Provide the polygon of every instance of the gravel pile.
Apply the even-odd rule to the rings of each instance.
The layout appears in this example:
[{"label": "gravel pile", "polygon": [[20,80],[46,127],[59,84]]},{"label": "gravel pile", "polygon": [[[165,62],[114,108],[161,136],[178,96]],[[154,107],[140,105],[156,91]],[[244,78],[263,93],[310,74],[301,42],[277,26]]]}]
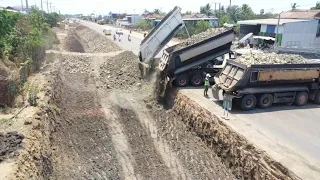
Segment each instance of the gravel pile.
[{"label": "gravel pile", "polygon": [[72,74],[80,73],[83,74],[89,74],[93,71],[90,67],[90,57],[85,55],[74,57],[76,56],[69,55],[65,55],[61,57],[62,59],[62,67],[68,72]]},{"label": "gravel pile", "polygon": [[14,131],[12,132],[4,133],[0,133],[0,162],[8,158],[18,156],[19,154],[16,150],[22,147],[22,140],[24,139],[24,135],[17,133],[19,132]]},{"label": "gravel pile", "polygon": [[81,25],[76,28],[76,32],[78,36],[85,45],[86,43],[85,52],[94,53],[106,53],[114,51],[119,51],[120,49],[116,44],[111,41],[106,41],[106,38],[102,35],[88,28]]},{"label": "gravel pile", "polygon": [[139,62],[138,57],[135,55],[130,51],[125,51],[114,57],[111,57],[104,63],[100,66],[100,79],[103,83],[103,87],[107,89],[118,89],[127,90],[131,88],[132,87],[137,87],[141,86],[142,80],[140,74],[139,67],[138,69]]},{"label": "gravel pile", "polygon": [[306,63],[306,59],[299,55],[284,54],[268,53],[262,53],[250,52],[252,53],[247,53],[239,57],[238,57],[236,61],[246,65],[259,64],[302,64]]},{"label": "gravel pile", "polygon": [[224,28],[211,28],[204,32],[197,34],[194,35],[189,38],[184,40],[175,47],[175,51],[182,49],[186,47],[197,43],[212,37],[222,33],[228,30]]}]

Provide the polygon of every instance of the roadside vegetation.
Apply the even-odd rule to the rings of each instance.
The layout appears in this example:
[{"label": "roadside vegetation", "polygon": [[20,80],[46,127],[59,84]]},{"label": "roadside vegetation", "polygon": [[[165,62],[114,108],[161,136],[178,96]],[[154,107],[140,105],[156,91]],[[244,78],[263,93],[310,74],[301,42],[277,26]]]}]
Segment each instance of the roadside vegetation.
[{"label": "roadside vegetation", "polygon": [[[40,69],[40,67],[43,62],[45,54],[45,49],[49,49],[54,43],[58,43],[56,35],[51,28],[57,26],[59,21],[61,20],[61,16],[56,13],[52,13],[48,14],[40,11],[37,9],[32,9],[28,15],[23,15],[19,13],[9,12],[4,10],[0,11],[0,78],[10,82],[9,93],[13,96],[18,94],[29,76]],[[5,87],[0,87],[0,89]]]}]

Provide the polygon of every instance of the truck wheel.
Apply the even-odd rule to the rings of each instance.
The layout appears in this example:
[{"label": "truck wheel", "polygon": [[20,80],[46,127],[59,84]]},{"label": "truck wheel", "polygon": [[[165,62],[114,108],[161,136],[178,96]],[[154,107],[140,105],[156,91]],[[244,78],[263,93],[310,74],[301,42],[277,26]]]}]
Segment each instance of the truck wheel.
[{"label": "truck wheel", "polygon": [[320,91],[319,89],[315,96],[314,101],[315,104],[320,104]]},{"label": "truck wheel", "polygon": [[253,95],[246,95],[241,99],[241,103],[240,105],[242,110],[250,110],[254,109],[257,103],[257,100],[255,96]]},{"label": "truck wheel", "polygon": [[263,94],[259,97],[258,104],[260,108],[268,108],[272,106],[273,102],[273,96],[270,94]]},{"label": "truck wheel", "polygon": [[190,83],[194,86],[199,86],[203,84],[203,77],[199,74],[196,74],[192,75]]},{"label": "truck wheel", "polygon": [[181,75],[179,75],[175,81],[176,85],[179,87],[184,87],[188,85],[189,79],[187,75],[183,74]]},{"label": "truck wheel", "polygon": [[307,104],[308,100],[308,94],[305,92],[301,92],[297,93],[297,94],[295,98],[295,104],[298,106],[303,106]]}]

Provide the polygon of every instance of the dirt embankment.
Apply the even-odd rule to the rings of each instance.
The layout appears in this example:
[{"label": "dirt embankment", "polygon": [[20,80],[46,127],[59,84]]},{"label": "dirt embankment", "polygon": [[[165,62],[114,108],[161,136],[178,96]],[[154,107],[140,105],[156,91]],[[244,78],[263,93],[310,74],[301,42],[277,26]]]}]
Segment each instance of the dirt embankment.
[{"label": "dirt embankment", "polygon": [[74,52],[98,53],[107,53],[121,50],[116,44],[111,41],[105,39],[107,38],[103,36],[104,35],[98,33],[85,26],[77,24],[73,24],[70,28],[66,46],[66,49],[69,49],[69,51]]},{"label": "dirt embankment", "polygon": [[[202,109],[186,98],[178,95],[175,106],[172,110],[166,110],[154,100],[153,82],[147,82],[139,76],[138,59],[133,53],[127,51],[110,54],[106,56],[92,55],[88,56],[80,53],[70,54],[59,54],[57,68],[53,68],[51,73],[54,77],[52,88],[47,91],[48,98],[50,98],[38,114],[38,121],[33,125],[34,133],[30,137],[37,140],[30,140],[26,154],[22,156],[15,179],[162,179],[233,179],[237,178],[250,179],[290,179],[287,170],[258,151],[208,112]],[[79,27],[78,31],[84,31],[84,27]],[[93,52],[88,50],[83,46],[85,52]],[[117,46],[111,51],[118,51]],[[91,50],[97,48],[92,44]],[[80,37],[81,45],[85,44]],[[107,40],[106,43],[113,43]]]},{"label": "dirt embankment", "polygon": [[192,131],[206,143],[208,147],[212,148],[215,153],[219,156],[224,164],[231,169],[233,173],[237,178],[244,179],[299,179],[282,165],[269,157],[265,152],[259,150],[253,145],[249,143],[246,139],[235,132],[210,112],[207,110],[201,107],[184,95],[178,92],[173,109],[178,115],[182,117],[181,119],[188,127]]},{"label": "dirt embankment", "polygon": [[0,163],[5,159],[14,157],[19,156],[19,152],[17,150],[21,148],[22,148],[22,140],[24,139],[24,135],[17,132],[13,132],[1,133],[0,131]]}]

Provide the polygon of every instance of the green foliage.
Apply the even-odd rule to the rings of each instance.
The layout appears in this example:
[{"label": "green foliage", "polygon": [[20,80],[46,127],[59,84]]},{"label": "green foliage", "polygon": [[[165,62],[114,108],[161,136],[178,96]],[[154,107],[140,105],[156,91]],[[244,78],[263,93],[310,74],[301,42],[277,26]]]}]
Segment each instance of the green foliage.
[{"label": "green foliage", "polygon": [[208,2],[205,6],[201,6],[200,9],[200,13],[205,14],[208,16],[214,15],[213,14],[213,9],[212,11],[211,6]]},{"label": "green foliage", "polygon": [[211,28],[212,28],[212,27],[208,21],[198,21],[195,29],[195,34],[198,34],[207,30]]},{"label": "green foliage", "polygon": [[57,23],[62,20],[62,17],[58,14],[54,12],[55,13],[51,13],[49,14],[45,13],[45,21],[48,25],[49,24],[50,27],[57,27]]},{"label": "green foliage", "polygon": [[229,22],[229,17],[226,15],[222,16],[220,19],[220,23],[219,21],[220,26],[223,26],[224,24]]},{"label": "green foliage", "polygon": [[140,21],[139,23],[137,23],[136,27],[141,28],[143,30],[147,30],[152,28],[152,22],[149,20],[144,20]]},{"label": "green foliage", "polygon": [[292,7],[291,11],[296,11],[298,6],[297,3],[293,3],[292,5],[291,3],[291,9]]},{"label": "green foliage", "polygon": [[320,8],[320,2],[317,2],[315,7],[312,7],[311,10],[319,10]]}]

